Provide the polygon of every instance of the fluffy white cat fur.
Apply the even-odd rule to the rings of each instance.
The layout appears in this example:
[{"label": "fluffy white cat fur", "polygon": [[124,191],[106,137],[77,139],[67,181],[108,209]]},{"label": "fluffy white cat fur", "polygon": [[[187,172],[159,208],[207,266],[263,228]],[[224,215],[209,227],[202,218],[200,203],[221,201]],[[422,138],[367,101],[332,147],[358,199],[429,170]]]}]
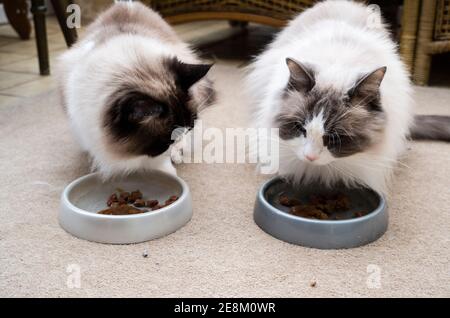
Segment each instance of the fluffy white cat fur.
[{"label": "fluffy white cat fur", "polygon": [[[253,125],[257,127],[274,127],[274,117],[279,113],[284,93],[290,77],[290,71],[286,64],[286,58],[290,58],[311,67],[314,73],[316,87],[324,92],[330,90],[344,97],[362,76],[383,67],[388,67],[379,89],[382,109],[387,119],[382,136],[368,148],[361,152],[349,156],[337,158],[332,156],[322,141],[324,130],[323,124],[326,119],[317,114],[305,124],[306,137],[302,136],[286,141],[281,141],[279,174],[293,177],[297,182],[319,181],[326,185],[331,185],[339,181],[349,185],[360,185],[367,186],[383,194],[387,194],[393,170],[405,148],[410,126],[413,120],[412,89],[408,74],[397,52],[397,48],[383,24],[378,13],[365,5],[351,1],[335,1],[329,0],[318,4],[302,13],[287,26],[255,61],[251,67],[247,81],[254,104],[252,111],[255,118]],[[311,162],[306,158],[312,151],[317,158]],[[299,100],[299,108],[303,101]]]}]

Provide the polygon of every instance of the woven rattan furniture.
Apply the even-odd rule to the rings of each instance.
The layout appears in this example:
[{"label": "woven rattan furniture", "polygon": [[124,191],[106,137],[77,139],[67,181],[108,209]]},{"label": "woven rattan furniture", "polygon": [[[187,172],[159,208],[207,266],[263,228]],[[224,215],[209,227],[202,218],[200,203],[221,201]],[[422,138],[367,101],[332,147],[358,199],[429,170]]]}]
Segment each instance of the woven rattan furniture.
[{"label": "woven rattan furniture", "polygon": [[450,52],[450,0],[421,0],[421,7],[420,20],[418,28],[417,43],[414,60],[413,78],[416,83],[420,85],[427,85],[429,80],[432,55],[448,52]]},{"label": "woven rattan furniture", "polygon": [[403,23],[403,30],[400,47],[402,56],[413,75],[414,82],[419,85],[427,85],[429,81],[432,55],[436,54],[450,52],[450,0],[405,0],[404,6]]},{"label": "woven rattan furniture", "polygon": [[[428,82],[432,55],[450,51],[450,0],[403,0],[402,33],[400,40],[400,51],[403,59],[413,76],[414,81],[420,85],[426,85]],[[161,13],[167,21],[173,24],[201,20],[220,19],[249,22],[254,22],[278,27],[282,26],[295,15],[313,5],[317,0],[142,0]],[[383,6],[383,1],[370,1],[370,3],[379,3]]]},{"label": "woven rattan furniture", "polygon": [[410,72],[412,73],[414,67],[414,63],[415,53],[417,41],[417,33],[419,22],[419,16],[420,10],[421,0],[405,0],[404,5],[402,19],[402,32],[400,40],[400,52],[402,56],[403,60],[407,66]]},{"label": "woven rattan furniture", "polygon": [[273,0],[150,0],[145,0],[144,2],[150,5],[164,16],[166,20],[173,24],[201,20],[221,19],[239,21],[260,23],[273,26],[283,26],[292,16],[301,12],[316,2],[315,0],[281,0],[277,1]]}]

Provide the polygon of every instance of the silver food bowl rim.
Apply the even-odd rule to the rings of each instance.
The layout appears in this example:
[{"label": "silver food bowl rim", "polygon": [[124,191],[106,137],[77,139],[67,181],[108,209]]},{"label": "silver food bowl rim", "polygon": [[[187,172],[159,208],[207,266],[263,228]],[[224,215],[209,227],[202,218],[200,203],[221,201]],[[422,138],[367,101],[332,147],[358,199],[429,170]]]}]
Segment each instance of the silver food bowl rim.
[{"label": "silver food bowl rim", "polygon": [[74,188],[83,182],[87,179],[94,178],[96,177],[101,178],[100,173],[96,172],[91,173],[74,180],[63,190],[62,196],[62,204],[69,208],[73,212],[81,214],[90,217],[94,218],[107,219],[131,219],[144,217],[151,213],[153,215],[162,214],[169,209],[175,208],[179,205],[181,205],[183,200],[189,195],[189,189],[185,181],[177,176],[173,175],[160,171],[149,171],[145,174],[156,173],[161,174],[173,179],[177,181],[181,186],[182,192],[178,200],[168,206],[162,208],[155,211],[150,211],[138,214],[128,215],[108,215],[100,214],[94,211],[89,211],[82,209],[78,207],[69,200],[69,195]]}]

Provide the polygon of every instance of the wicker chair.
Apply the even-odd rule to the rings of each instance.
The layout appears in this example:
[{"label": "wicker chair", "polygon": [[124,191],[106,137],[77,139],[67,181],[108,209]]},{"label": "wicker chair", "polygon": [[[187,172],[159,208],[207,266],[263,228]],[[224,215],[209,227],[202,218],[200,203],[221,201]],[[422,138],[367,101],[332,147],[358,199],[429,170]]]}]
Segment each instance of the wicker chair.
[{"label": "wicker chair", "polygon": [[418,29],[416,53],[414,58],[415,62],[414,63],[413,78],[416,83],[420,85],[427,85],[429,80],[432,55],[448,52],[450,52],[450,0],[439,0],[435,1],[426,0],[422,0],[420,21]]},{"label": "wicker chair", "polygon": [[264,24],[278,27],[285,25],[286,21],[296,14],[303,11],[317,1],[313,0],[286,0],[282,1],[264,0],[148,0],[144,1],[158,11],[164,16],[166,20],[173,24],[201,20],[222,19],[235,21],[252,22]]},{"label": "wicker chair", "polygon": [[403,57],[413,75],[414,82],[419,85],[427,85],[429,81],[431,63],[432,55],[441,53],[450,52],[450,0],[405,0],[403,20],[403,30],[400,49]]},{"label": "wicker chair", "polygon": [[[450,0],[404,0],[404,7],[402,21],[402,34],[400,40],[400,51],[403,59],[412,74],[415,82],[420,85],[426,85],[428,82],[432,55],[450,51]],[[313,5],[318,0],[189,0],[143,0],[164,16],[167,21],[174,24],[199,20],[222,19],[235,21],[254,22],[278,27],[282,26],[295,15]]]}]

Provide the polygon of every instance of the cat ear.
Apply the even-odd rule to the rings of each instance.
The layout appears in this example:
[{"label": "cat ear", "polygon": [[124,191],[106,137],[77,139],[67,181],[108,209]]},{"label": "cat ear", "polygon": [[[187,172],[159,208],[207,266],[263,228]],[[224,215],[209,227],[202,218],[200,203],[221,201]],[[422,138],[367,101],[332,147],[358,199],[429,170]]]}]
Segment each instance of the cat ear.
[{"label": "cat ear", "polygon": [[301,63],[291,58],[286,58],[286,63],[289,69],[290,73],[290,78],[288,83],[288,87],[291,87],[300,92],[306,93],[312,89],[315,85],[315,81],[314,77],[310,71]]},{"label": "cat ear", "polygon": [[351,90],[350,89],[349,96],[353,99],[355,98],[360,99],[368,99],[373,98],[378,96],[381,83],[384,78],[387,68],[388,67],[381,67],[372,72],[367,74],[361,78]]},{"label": "cat ear", "polygon": [[176,61],[175,70],[177,78],[177,84],[181,86],[183,89],[187,90],[193,85],[203,78],[206,75],[213,65],[214,64],[189,64],[178,61]]}]

